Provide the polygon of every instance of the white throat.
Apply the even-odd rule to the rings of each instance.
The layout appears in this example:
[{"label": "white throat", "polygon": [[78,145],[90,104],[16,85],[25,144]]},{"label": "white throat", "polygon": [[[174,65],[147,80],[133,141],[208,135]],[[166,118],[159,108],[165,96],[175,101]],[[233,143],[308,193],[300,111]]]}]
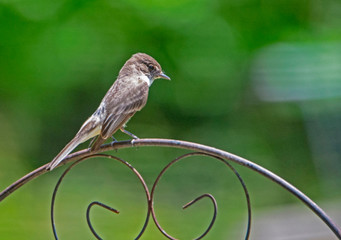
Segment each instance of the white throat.
[{"label": "white throat", "polygon": [[138,70],[137,71],[136,66],[134,66],[132,70],[133,70],[134,76],[138,76],[132,81],[137,81],[135,82],[140,83],[142,81],[147,83],[149,87],[152,85],[153,81],[149,77],[142,73]]},{"label": "white throat", "polygon": [[149,87],[150,86],[151,86],[153,82],[153,80],[152,80],[145,75],[143,74],[141,75],[137,78],[147,83]]}]

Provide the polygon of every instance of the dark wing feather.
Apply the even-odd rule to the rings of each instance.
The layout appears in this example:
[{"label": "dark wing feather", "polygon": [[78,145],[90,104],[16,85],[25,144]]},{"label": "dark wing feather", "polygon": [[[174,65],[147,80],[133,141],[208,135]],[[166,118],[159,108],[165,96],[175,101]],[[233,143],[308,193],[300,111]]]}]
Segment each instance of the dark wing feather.
[{"label": "dark wing feather", "polygon": [[116,118],[110,118],[109,122],[103,125],[103,127],[101,133],[98,137],[94,143],[91,148],[91,150],[96,150],[105,142],[107,138],[111,136],[129,120],[131,116],[133,116],[134,113],[130,115],[122,115],[116,119],[116,122],[114,123],[110,120],[114,120]]},{"label": "dark wing feather", "polygon": [[135,112],[133,112],[129,114],[122,114],[119,116],[112,115],[109,119],[108,117],[108,121],[104,123],[101,133],[101,137],[105,139],[106,139],[111,136],[120,128],[133,116]]},{"label": "dark wing feather", "polygon": [[105,139],[111,136],[129,120],[135,113],[143,108],[147,100],[149,87],[147,83],[143,83],[133,88],[129,89],[129,91],[123,91],[127,94],[122,94],[119,98],[115,98],[107,107],[106,112],[107,110],[107,115],[103,123],[101,133],[101,137]]}]

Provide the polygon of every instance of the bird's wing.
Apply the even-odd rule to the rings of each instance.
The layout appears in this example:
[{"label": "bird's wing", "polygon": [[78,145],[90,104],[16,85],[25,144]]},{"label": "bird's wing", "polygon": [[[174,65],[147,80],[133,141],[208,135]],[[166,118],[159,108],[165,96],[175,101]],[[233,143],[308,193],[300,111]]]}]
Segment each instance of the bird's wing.
[{"label": "bird's wing", "polygon": [[129,120],[135,113],[143,108],[147,100],[149,87],[147,83],[144,84],[141,84],[133,88],[129,89],[129,91],[120,92],[120,97],[110,98],[114,100],[107,103],[106,109],[107,115],[103,123],[100,136],[105,139],[111,136]]}]

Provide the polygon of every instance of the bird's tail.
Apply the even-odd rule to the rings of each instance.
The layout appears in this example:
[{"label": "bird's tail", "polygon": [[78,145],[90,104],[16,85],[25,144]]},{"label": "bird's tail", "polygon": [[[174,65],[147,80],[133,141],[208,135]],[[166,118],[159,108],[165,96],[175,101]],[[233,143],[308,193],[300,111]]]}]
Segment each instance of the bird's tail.
[{"label": "bird's tail", "polygon": [[78,136],[75,136],[59,153],[48,165],[46,168],[47,169],[51,171],[73,150],[81,143],[83,142],[83,139]]},{"label": "bird's tail", "polygon": [[51,171],[52,170],[75,148],[80,144],[97,135],[100,133],[101,127],[100,122],[97,116],[91,116],[82,126],[79,131],[76,135],[60,152],[48,165],[46,169]]}]

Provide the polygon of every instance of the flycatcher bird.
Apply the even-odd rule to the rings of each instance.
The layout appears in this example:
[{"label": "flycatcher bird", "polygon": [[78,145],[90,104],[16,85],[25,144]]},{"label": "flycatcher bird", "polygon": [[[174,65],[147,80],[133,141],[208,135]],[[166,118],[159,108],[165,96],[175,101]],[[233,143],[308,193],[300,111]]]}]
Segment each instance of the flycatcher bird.
[{"label": "flycatcher bird", "polygon": [[47,169],[52,170],[75,148],[80,144],[98,135],[97,139],[92,146],[90,150],[97,150],[104,141],[113,135],[116,131],[120,130],[134,138],[138,138],[136,136],[124,129],[127,122],[136,112],[141,110],[145,105],[147,101],[149,88],[152,84],[154,80],[160,78],[170,80],[170,79],[162,70],[161,66],[155,59],[148,55],[143,53],[137,53],[132,56],[124,65],[120,71],[116,80],[102,100],[99,106],[92,116],[87,119],[75,136],[48,165]]}]

